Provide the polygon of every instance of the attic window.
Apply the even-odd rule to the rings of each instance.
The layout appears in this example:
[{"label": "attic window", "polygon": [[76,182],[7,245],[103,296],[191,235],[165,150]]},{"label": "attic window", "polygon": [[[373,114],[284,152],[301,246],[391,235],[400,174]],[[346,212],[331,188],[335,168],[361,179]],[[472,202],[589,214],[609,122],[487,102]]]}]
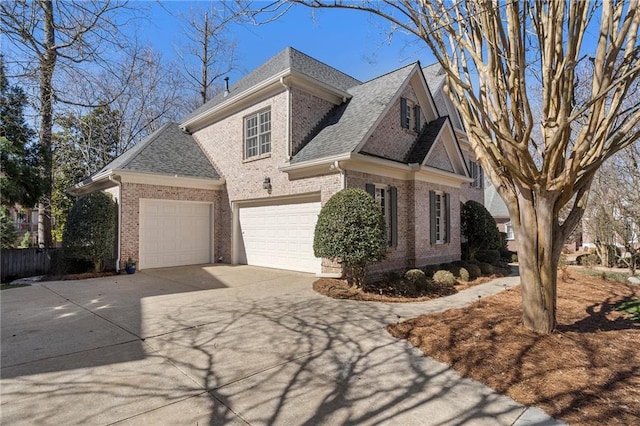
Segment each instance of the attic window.
[{"label": "attic window", "polygon": [[254,157],[270,153],[271,149],[271,117],[270,108],[245,117],[244,121],[245,139],[245,159]]},{"label": "attic window", "polygon": [[421,129],[421,111],[420,106],[415,104],[413,101],[403,97],[400,99],[401,107],[401,127],[414,132],[418,133]]}]

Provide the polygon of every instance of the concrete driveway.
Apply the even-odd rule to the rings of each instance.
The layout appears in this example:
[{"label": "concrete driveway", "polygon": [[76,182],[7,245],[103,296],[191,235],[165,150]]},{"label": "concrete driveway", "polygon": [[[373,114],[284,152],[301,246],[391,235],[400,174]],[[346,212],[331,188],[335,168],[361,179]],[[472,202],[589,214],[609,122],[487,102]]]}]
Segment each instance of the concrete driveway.
[{"label": "concrete driveway", "polygon": [[462,378],[446,366],[424,356],[405,341],[393,339],[384,329],[385,324],[416,315],[462,305],[517,283],[517,277],[498,280],[437,301],[412,304],[362,303],[329,299],[312,292],[313,275],[245,266],[207,265],[149,270],[132,275],[78,281],[52,282],[1,292],[1,424],[71,425],[76,424],[212,425],[225,424],[411,424],[428,425],[451,424],[556,424],[537,408],[528,409],[474,381]]}]

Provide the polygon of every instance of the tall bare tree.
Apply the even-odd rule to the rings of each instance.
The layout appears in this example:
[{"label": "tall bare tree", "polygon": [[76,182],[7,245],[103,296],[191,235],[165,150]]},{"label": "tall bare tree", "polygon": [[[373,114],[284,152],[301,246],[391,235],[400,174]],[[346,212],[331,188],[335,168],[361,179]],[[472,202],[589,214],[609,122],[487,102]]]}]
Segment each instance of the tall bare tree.
[{"label": "tall bare tree", "polygon": [[[637,260],[640,256],[640,141],[616,154],[602,166],[596,175],[585,215],[585,228],[596,247],[597,252],[603,265],[610,266],[617,261],[626,263],[632,275],[635,275]],[[623,247],[622,259],[617,258],[617,247]]]},{"label": "tall bare tree", "polygon": [[119,11],[126,7],[126,2],[91,0],[81,1],[17,0],[9,2],[0,2],[0,22],[3,34],[7,37],[16,53],[15,57],[21,56],[18,64],[24,67],[23,75],[36,79],[36,84],[39,94],[35,107],[38,113],[39,129],[38,135],[43,157],[42,161],[45,193],[39,205],[38,241],[40,245],[47,247],[52,246],[50,202],[52,187],[52,130],[54,118],[54,106],[57,101],[64,99],[64,89],[56,86],[55,74],[79,69],[80,65],[87,62],[98,63],[104,58],[105,48],[121,47],[124,37],[119,33],[117,16]]},{"label": "tall bare tree", "polygon": [[199,98],[199,106],[207,102],[215,93],[214,84],[219,78],[235,69],[236,65],[235,49],[236,45],[229,37],[227,24],[234,15],[225,16],[226,8],[216,9],[213,1],[208,8],[191,10],[189,16],[184,18],[187,25],[186,34],[190,44],[186,48],[189,55],[193,57],[195,61],[184,57],[184,76],[198,88]]},{"label": "tall bare tree", "polygon": [[[639,139],[640,105],[625,102],[629,88],[637,81],[640,71],[640,49],[638,39],[640,8],[638,0],[609,0],[601,2],[582,0],[530,0],[501,2],[496,0],[364,1],[285,0],[278,2],[254,5],[258,12],[280,13],[295,3],[311,7],[358,10],[384,18],[396,29],[415,35],[427,45],[445,70],[448,94],[463,118],[470,142],[478,159],[507,205],[519,243],[519,259],[522,283],[523,319],[525,326],[542,333],[550,333],[556,326],[557,268],[563,244],[582,217],[594,174],[607,158]],[[587,99],[578,100],[575,94],[577,69],[586,58],[592,70]],[[530,99],[528,88],[534,82],[542,88],[540,99]],[[248,14],[253,5],[239,1],[239,13]],[[536,102],[542,107],[542,118],[538,122],[532,112]],[[561,221],[559,211],[567,205],[569,214]]]}]

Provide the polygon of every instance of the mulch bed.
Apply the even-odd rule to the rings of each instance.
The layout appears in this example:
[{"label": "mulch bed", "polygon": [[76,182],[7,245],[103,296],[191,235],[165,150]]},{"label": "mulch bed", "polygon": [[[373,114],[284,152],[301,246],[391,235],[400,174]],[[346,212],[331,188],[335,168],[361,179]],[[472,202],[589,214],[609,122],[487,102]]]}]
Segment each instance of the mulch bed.
[{"label": "mulch bed", "polygon": [[407,339],[427,355],[450,365],[463,376],[477,380],[525,405],[533,405],[541,408],[550,415],[570,424],[587,425],[640,425],[640,324],[614,308],[622,301],[640,298],[640,286],[573,273],[564,281],[558,281],[557,331],[549,335],[540,335],[521,326],[521,304],[519,287],[485,298],[466,308],[449,310],[441,313],[421,316],[398,324],[389,325],[387,329],[395,337]]},{"label": "mulch bed", "polygon": [[488,282],[504,275],[493,275],[490,277],[481,277],[475,280],[467,282],[460,282],[453,287],[442,287],[420,294],[411,297],[396,295],[392,295],[392,286],[385,286],[377,283],[378,291],[367,291],[352,287],[344,280],[325,278],[319,279],[313,283],[313,289],[320,294],[337,299],[344,299],[362,301],[368,301],[392,303],[408,303],[426,301],[445,296],[457,293],[458,291]]}]

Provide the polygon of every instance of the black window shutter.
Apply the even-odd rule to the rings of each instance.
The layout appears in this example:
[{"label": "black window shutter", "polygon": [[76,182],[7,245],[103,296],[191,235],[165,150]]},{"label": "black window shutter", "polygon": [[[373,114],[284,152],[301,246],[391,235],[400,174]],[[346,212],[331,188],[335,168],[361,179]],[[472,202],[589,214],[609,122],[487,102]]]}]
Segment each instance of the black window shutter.
[{"label": "black window shutter", "polygon": [[415,130],[416,132],[420,132],[421,130],[421,120],[420,122],[421,109],[419,105],[416,105],[414,109],[415,115],[415,126],[416,126]]},{"label": "black window shutter", "polygon": [[406,98],[402,97],[400,98],[401,110],[401,127],[404,128],[408,128],[407,111],[407,102]]},{"label": "black window shutter", "polygon": [[374,184],[366,183],[365,185],[365,189],[366,191],[375,200],[375,186]]},{"label": "black window shutter", "polygon": [[434,191],[429,191],[429,195],[430,217],[430,243],[435,245],[436,241],[436,218],[435,197],[436,195]]},{"label": "black window shutter", "polygon": [[390,193],[390,207],[391,243],[391,247],[397,247],[398,239],[397,213],[397,187],[390,187],[389,191]]},{"label": "black window shutter", "polygon": [[451,241],[450,236],[450,216],[451,218],[450,209],[450,194],[446,193],[444,195],[444,204],[445,226],[445,240],[448,244]]}]

